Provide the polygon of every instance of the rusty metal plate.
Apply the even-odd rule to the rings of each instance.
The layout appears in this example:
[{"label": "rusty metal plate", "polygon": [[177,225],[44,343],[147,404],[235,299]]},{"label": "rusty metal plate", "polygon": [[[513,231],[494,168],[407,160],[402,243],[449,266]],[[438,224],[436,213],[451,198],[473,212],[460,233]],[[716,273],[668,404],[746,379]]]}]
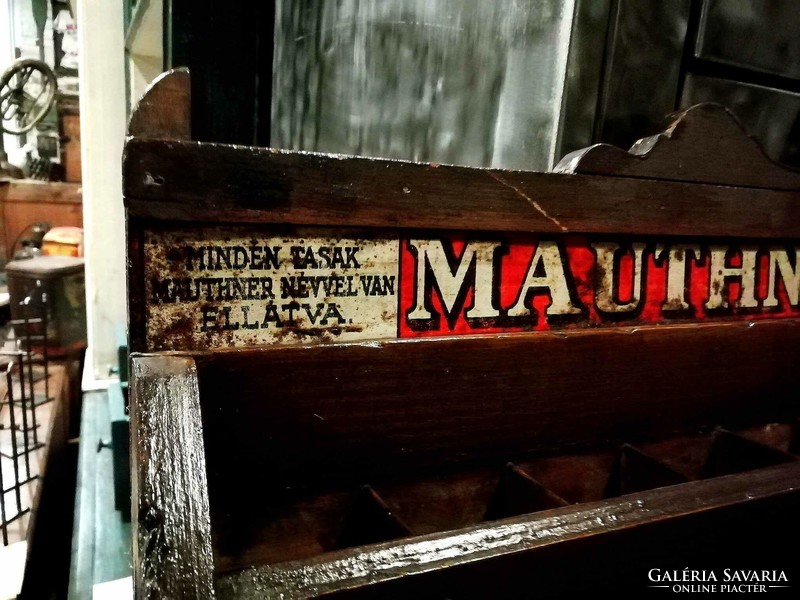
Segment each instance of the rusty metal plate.
[{"label": "rusty metal plate", "polygon": [[243,227],[145,231],[143,269],[145,300],[145,341],[148,350],[187,349],[274,344],[293,344],[466,334],[649,325],[712,320],[800,317],[800,245],[760,241],[667,239],[505,234],[460,235],[357,232],[309,228],[280,233]]},{"label": "rusty metal plate", "polygon": [[147,345],[153,349],[167,349],[254,345],[395,337],[397,329],[398,240],[337,237],[317,231],[295,232],[292,237],[276,235],[248,235],[245,229],[196,230],[179,232],[146,232],[144,241]]}]

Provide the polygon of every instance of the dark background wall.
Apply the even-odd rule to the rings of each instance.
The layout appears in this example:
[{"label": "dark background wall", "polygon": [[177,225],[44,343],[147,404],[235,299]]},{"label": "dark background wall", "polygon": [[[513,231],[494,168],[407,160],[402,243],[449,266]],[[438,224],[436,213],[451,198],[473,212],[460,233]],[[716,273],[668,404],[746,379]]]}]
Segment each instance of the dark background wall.
[{"label": "dark background wall", "polygon": [[272,77],[274,2],[270,0],[165,0],[165,66],[188,66],[192,74],[192,113],[194,136],[199,140],[227,143],[268,146],[270,137],[270,112]]}]

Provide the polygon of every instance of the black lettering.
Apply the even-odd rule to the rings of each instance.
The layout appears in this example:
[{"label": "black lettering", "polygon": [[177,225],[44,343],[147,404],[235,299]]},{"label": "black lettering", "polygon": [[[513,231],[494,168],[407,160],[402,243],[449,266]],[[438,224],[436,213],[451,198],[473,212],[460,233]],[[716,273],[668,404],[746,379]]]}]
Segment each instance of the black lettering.
[{"label": "black lettering", "polygon": [[231,300],[244,299],[246,294],[244,282],[239,278],[227,278],[231,285]]},{"label": "black lettering", "polygon": [[278,269],[279,260],[279,256],[280,246],[275,246],[271,248],[264,246],[265,257],[264,258],[264,268]]},{"label": "black lettering", "polygon": [[281,320],[276,307],[274,304],[268,304],[265,308],[265,313],[260,328],[265,329],[269,327],[269,323],[274,323],[276,327],[283,327],[283,323]]},{"label": "black lettering", "polygon": [[261,254],[262,250],[262,247],[254,245],[249,247],[250,255],[249,254],[250,261],[250,268],[253,270],[258,270],[263,268],[264,262],[263,258]]},{"label": "black lettering", "polygon": [[301,298],[307,298],[309,295],[307,284],[309,278],[302,275],[297,277],[296,288],[296,297]]},{"label": "black lettering", "polygon": [[237,322],[231,323],[230,318],[230,307],[222,307],[222,314],[224,322],[221,327],[224,330],[238,330],[241,325]]},{"label": "black lettering", "polygon": [[174,296],[170,284],[171,280],[168,279],[160,280],[153,278],[151,281],[154,299],[163,303],[174,303]]},{"label": "black lettering", "polygon": [[340,276],[334,275],[330,277],[332,281],[332,286],[335,286],[334,290],[334,296],[339,296],[343,295],[344,285],[344,279]]},{"label": "black lettering", "polygon": [[308,247],[305,254],[304,261],[304,268],[311,268],[315,269],[320,268],[317,261],[312,247]]},{"label": "black lettering", "polygon": [[246,268],[250,262],[249,257],[248,251],[244,247],[240,246],[235,246],[232,248],[233,254],[232,265],[234,269],[239,270]]},{"label": "black lettering", "polygon": [[290,298],[295,296],[295,277],[280,277],[281,293],[281,298]]},{"label": "black lettering", "polygon": [[345,295],[350,296],[356,296],[358,293],[357,289],[354,289],[354,286],[353,282],[354,280],[354,276],[350,275],[347,278],[348,285],[348,289]]},{"label": "black lettering", "polygon": [[260,299],[274,298],[273,287],[273,280],[268,277],[259,278],[262,288]]},{"label": "black lettering", "polygon": [[[232,246],[203,246],[198,248],[186,246],[184,250],[185,259],[184,264],[187,271],[200,270],[241,270],[249,268],[251,270],[278,269],[280,246],[271,247],[252,244],[247,247],[238,245]],[[305,258],[294,252],[304,250],[304,247],[292,247],[296,268]]]},{"label": "black lettering", "polygon": [[395,276],[388,276],[384,275],[383,277],[384,295],[395,295]]},{"label": "black lettering", "polygon": [[220,270],[223,268],[220,263],[224,263],[224,268],[231,270],[232,266],[230,258],[231,247],[214,247],[215,255],[216,259],[214,269],[216,270]]},{"label": "black lettering", "polygon": [[244,321],[242,324],[242,329],[256,329],[259,327],[258,323],[249,323],[248,318],[249,312],[249,308],[247,305],[243,305],[241,308],[243,315]]},{"label": "black lettering", "polygon": [[217,319],[217,308],[210,306],[204,306],[201,310],[202,315],[200,331],[204,332],[216,329]]},{"label": "black lettering", "polygon": [[362,275],[360,279],[361,286],[366,296],[372,296],[371,292],[373,285],[373,275]]},{"label": "black lettering", "polygon": [[343,255],[341,247],[333,247],[333,254],[331,262],[331,268],[345,268],[345,264]]},{"label": "black lettering", "polygon": [[346,267],[359,268],[361,266],[356,257],[356,253],[358,252],[360,248],[356,246],[357,247],[347,247],[346,250],[347,255],[346,258]]},{"label": "black lettering", "polygon": [[317,319],[321,316],[322,311],[325,306],[325,303],[318,303],[316,306],[316,310],[312,313],[310,304],[305,303],[300,306],[305,310],[308,317],[312,324],[316,324]]},{"label": "black lettering", "polygon": [[319,258],[322,263],[322,268],[330,268],[331,260],[331,249],[328,247],[320,247],[317,253]]},{"label": "black lettering", "polygon": [[205,299],[209,301],[214,300],[214,296],[213,287],[218,280],[217,278],[200,278],[198,281],[200,285],[204,286],[205,290]]},{"label": "black lettering", "polygon": [[326,277],[315,276],[313,277],[309,277],[308,281],[311,288],[311,294],[315,297],[319,295],[319,291],[320,285]]},{"label": "black lettering", "polygon": [[249,300],[259,299],[260,295],[258,291],[260,279],[256,277],[246,277],[247,286],[246,299]]},{"label": "black lettering", "polygon": [[217,300],[226,300],[230,298],[229,279],[227,278],[215,278],[217,285]]},{"label": "black lettering", "polygon": [[[196,248],[189,246],[185,247],[186,261],[186,269],[190,271],[197,269],[202,270],[206,269],[205,256],[207,247]],[[195,267],[195,260],[197,263],[197,267]]]},{"label": "black lettering", "polygon": [[300,262],[304,259],[299,255],[304,251],[304,247],[300,246],[291,246],[290,250],[292,257],[292,262],[295,269],[300,269],[304,268],[304,262]]},{"label": "black lettering", "polygon": [[337,324],[344,324],[346,321],[339,311],[338,306],[332,302],[327,305],[327,311],[320,323],[323,325],[327,325],[330,319],[336,319]]},{"label": "black lettering", "polygon": [[193,288],[192,284],[193,280],[189,278],[174,278],[172,281],[172,288],[173,300],[174,302],[183,301],[195,301],[199,299],[199,295],[194,295],[192,290]]},{"label": "black lettering", "polygon": [[325,296],[330,296],[332,292],[332,282],[331,277],[321,277],[322,285],[324,292]]},{"label": "black lettering", "polygon": [[294,315],[295,311],[300,309],[299,303],[295,302],[291,302],[287,304],[281,305],[281,309],[284,311],[288,311],[288,320],[290,324],[294,324],[295,320],[295,316]]}]

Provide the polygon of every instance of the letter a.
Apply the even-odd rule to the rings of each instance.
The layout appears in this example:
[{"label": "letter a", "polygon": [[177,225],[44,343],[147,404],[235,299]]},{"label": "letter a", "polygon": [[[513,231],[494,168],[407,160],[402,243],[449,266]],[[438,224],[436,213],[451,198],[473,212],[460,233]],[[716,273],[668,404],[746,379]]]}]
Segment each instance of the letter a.
[{"label": "letter a", "polygon": [[[516,302],[508,311],[508,316],[522,316],[530,313],[531,309],[524,304],[529,290],[549,290],[552,301],[546,311],[547,315],[557,315],[580,314],[581,310],[573,305],[562,263],[559,249],[556,243],[551,241],[543,241],[538,244]],[[534,276],[541,264],[545,275],[541,276]]]}]

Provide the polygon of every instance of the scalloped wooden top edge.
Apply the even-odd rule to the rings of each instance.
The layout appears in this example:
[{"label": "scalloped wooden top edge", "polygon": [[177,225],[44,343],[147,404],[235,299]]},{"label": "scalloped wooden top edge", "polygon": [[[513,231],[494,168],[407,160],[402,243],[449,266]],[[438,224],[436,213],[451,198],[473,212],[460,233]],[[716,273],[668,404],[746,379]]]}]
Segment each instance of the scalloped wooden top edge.
[{"label": "scalloped wooden top edge", "polygon": [[552,170],[557,173],[603,175],[657,179],[724,185],[793,190],[800,190],[800,172],[779,164],[767,157],[758,141],[748,135],[734,114],[723,105],[703,102],[675,114],[666,130],[662,133],[638,140],[628,151],[606,144],[598,144],[567,154]]},{"label": "scalloped wooden top edge", "polygon": [[138,138],[172,140],[191,140],[191,85],[189,69],[185,67],[179,67],[164,72],[153,81],[138,101],[131,115],[128,126],[128,136],[134,136]]}]

